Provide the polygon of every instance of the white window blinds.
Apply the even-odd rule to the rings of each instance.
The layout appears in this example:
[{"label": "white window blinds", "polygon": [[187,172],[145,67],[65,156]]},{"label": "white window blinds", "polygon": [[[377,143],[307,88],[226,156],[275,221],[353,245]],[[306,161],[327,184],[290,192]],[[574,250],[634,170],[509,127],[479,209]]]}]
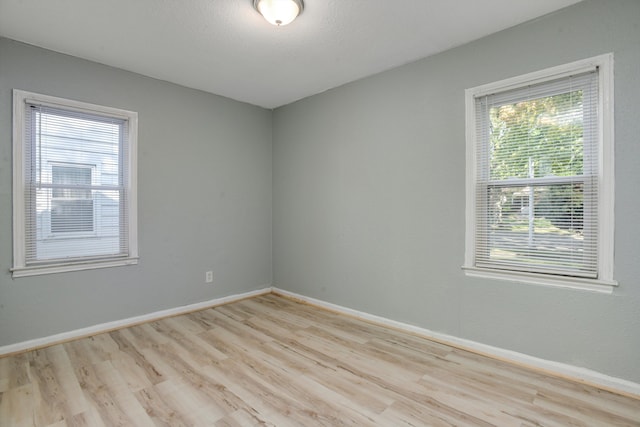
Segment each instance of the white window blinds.
[{"label": "white window blinds", "polygon": [[598,173],[599,167],[598,72],[597,68],[592,71],[501,92],[475,97],[475,118],[477,142],[475,192],[475,267],[593,278],[598,277]]},{"label": "white window blinds", "polygon": [[125,193],[126,159],[127,122],[122,119],[52,107],[27,102],[25,106],[26,128],[25,167],[26,175],[25,202],[28,215],[25,222],[26,242],[26,264],[85,258],[128,256],[127,226],[128,222],[128,212]]}]

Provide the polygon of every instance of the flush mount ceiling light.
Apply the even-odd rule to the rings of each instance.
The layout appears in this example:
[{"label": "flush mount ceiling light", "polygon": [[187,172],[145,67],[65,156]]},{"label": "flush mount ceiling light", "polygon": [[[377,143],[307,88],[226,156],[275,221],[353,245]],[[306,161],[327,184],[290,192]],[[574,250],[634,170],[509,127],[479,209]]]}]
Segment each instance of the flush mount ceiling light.
[{"label": "flush mount ceiling light", "polygon": [[253,0],[253,5],[255,9],[259,11],[268,22],[277,26],[283,26],[291,23],[304,9],[303,0]]}]

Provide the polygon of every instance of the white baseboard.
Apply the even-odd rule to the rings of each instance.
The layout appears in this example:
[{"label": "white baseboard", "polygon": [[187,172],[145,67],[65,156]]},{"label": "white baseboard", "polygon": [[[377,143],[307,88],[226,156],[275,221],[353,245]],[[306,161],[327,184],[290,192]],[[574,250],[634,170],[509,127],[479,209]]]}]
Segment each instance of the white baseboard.
[{"label": "white baseboard", "polygon": [[606,390],[640,399],[640,384],[619,378],[606,375],[592,370],[558,362],[548,360],[509,350],[504,349],[441,333],[374,315],[284,290],[274,287],[271,292],[286,297],[377,324],[412,333],[437,342],[518,365],[577,382],[594,386]]},{"label": "white baseboard", "polygon": [[154,312],[125,319],[100,324],[49,336],[3,346],[0,347],[0,356],[4,356],[12,354],[44,347],[80,338],[94,335],[118,329],[161,319],[217,306],[230,303],[244,299],[270,293],[271,289],[269,286],[259,290],[223,297],[207,301]]}]

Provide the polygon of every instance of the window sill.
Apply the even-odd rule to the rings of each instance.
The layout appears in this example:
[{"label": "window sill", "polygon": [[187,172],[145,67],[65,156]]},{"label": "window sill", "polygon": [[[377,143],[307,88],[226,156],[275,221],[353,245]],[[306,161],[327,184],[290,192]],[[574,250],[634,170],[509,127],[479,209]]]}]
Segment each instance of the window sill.
[{"label": "window sill", "polygon": [[11,269],[12,277],[16,278],[68,272],[104,268],[132,265],[138,264],[138,257],[133,258],[127,258],[98,261],[75,262],[56,264],[51,264],[40,266],[18,267]]},{"label": "window sill", "polygon": [[613,290],[618,284],[616,281],[610,281],[572,277],[557,276],[541,274],[500,270],[463,266],[466,275],[472,277],[486,278],[546,286],[587,291],[607,294],[611,294]]}]

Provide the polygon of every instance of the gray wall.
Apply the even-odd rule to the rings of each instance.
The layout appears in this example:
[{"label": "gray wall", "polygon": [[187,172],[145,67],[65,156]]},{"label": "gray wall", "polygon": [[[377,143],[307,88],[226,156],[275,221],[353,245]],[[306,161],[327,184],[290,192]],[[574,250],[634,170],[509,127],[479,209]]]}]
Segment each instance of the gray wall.
[{"label": "gray wall", "polygon": [[[291,104],[274,111],[274,285],[297,293],[464,338],[640,382],[640,227],[638,223],[640,171],[640,120],[638,102],[640,94],[640,1],[588,1],[455,49]],[[464,89],[608,52],[615,53],[616,194],[615,277],[621,286],[611,295],[465,277],[461,269],[464,258],[465,166]]]},{"label": "gray wall", "polygon": [[[4,39],[0,39],[0,346],[88,326],[261,288],[271,283],[271,133],[272,113],[268,110]],[[139,115],[139,159],[138,184],[140,265],[15,279],[8,272],[12,262],[11,183],[11,107],[14,88],[136,111]],[[204,283],[205,270],[214,270],[214,285]]]}]

